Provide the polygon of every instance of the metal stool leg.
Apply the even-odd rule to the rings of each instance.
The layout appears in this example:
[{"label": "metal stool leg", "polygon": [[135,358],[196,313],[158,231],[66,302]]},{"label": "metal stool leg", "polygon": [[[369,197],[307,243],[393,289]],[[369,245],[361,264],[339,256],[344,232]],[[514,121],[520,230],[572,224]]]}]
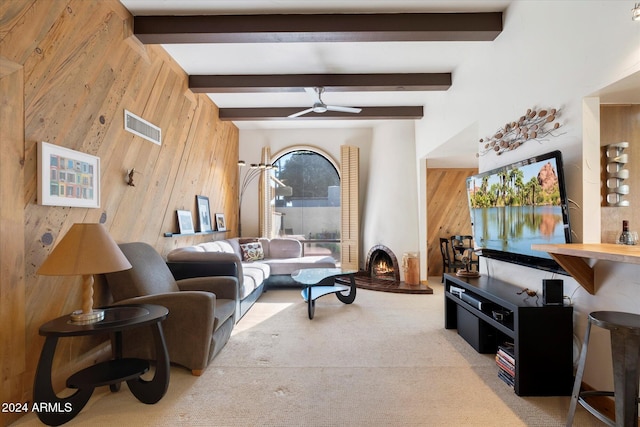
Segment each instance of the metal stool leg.
[{"label": "metal stool leg", "polygon": [[588,321],[586,329],[577,370],[572,394],[569,411],[566,424],[566,427],[572,427],[575,413],[580,395],[581,383],[585,368],[588,345],[590,335],[591,323],[592,322]]},{"label": "metal stool leg", "polygon": [[640,358],[638,354],[640,347],[640,335],[629,334],[627,329],[620,329],[618,330],[611,330],[611,343],[613,359],[614,381],[615,405],[616,425],[627,427],[638,427],[638,395],[639,389],[638,378],[640,378]]}]

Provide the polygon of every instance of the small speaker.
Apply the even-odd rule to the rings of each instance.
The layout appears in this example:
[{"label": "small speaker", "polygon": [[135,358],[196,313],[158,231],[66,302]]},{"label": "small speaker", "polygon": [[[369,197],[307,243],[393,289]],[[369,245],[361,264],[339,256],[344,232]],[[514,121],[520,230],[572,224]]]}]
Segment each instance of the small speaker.
[{"label": "small speaker", "polygon": [[557,279],[543,279],[543,305],[563,305],[563,280]]}]

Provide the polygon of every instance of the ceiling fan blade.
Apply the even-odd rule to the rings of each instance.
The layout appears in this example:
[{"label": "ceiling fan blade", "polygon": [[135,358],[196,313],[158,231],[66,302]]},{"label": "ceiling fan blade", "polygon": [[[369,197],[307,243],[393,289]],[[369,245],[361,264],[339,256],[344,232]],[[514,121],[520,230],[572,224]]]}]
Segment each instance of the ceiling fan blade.
[{"label": "ceiling fan blade", "polygon": [[337,106],[333,106],[327,105],[326,107],[328,111],[333,111],[349,113],[359,113],[363,110],[361,108],[351,107]]},{"label": "ceiling fan blade", "polygon": [[303,110],[293,114],[289,115],[288,118],[293,118],[298,117],[304,115],[313,111],[313,108],[308,108],[310,109]]},{"label": "ceiling fan blade", "polygon": [[321,88],[311,87],[306,87],[305,90],[311,97],[314,103],[322,103],[320,95],[321,91],[322,92]]}]

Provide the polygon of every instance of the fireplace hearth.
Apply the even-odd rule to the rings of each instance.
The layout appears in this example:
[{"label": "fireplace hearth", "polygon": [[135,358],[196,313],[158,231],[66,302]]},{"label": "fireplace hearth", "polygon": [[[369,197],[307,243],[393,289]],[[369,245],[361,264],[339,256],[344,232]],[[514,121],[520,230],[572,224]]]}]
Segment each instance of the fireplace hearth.
[{"label": "fireplace hearth", "polygon": [[433,290],[427,284],[413,285],[408,285],[400,279],[400,265],[395,255],[391,249],[383,245],[375,245],[369,252],[366,258],[365,269],[355,275],[356,285],[359,288],[378,291],[397,293],[422,294],[433,294]]}]

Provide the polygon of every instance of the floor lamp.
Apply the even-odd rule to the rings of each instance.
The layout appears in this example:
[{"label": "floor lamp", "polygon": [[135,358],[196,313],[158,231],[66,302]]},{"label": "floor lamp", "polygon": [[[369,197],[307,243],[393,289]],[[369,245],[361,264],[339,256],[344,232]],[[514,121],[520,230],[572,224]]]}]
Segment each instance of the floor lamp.
[{"label": "floor lamp", "polygon": [[[254,181],[262,172],[276,168],[276,166],[272,164],[267,164],[261,163],[257,164],[253,163],[254,164],[250,164],[250,168],[245,174],[243,178],[240,186],[238,204],[238,236],[242,238],[241,221],[241,210],[244,194],[250,183]],[[246,166],[246,161],[240,160],[237,165],[241,168]]]}]

